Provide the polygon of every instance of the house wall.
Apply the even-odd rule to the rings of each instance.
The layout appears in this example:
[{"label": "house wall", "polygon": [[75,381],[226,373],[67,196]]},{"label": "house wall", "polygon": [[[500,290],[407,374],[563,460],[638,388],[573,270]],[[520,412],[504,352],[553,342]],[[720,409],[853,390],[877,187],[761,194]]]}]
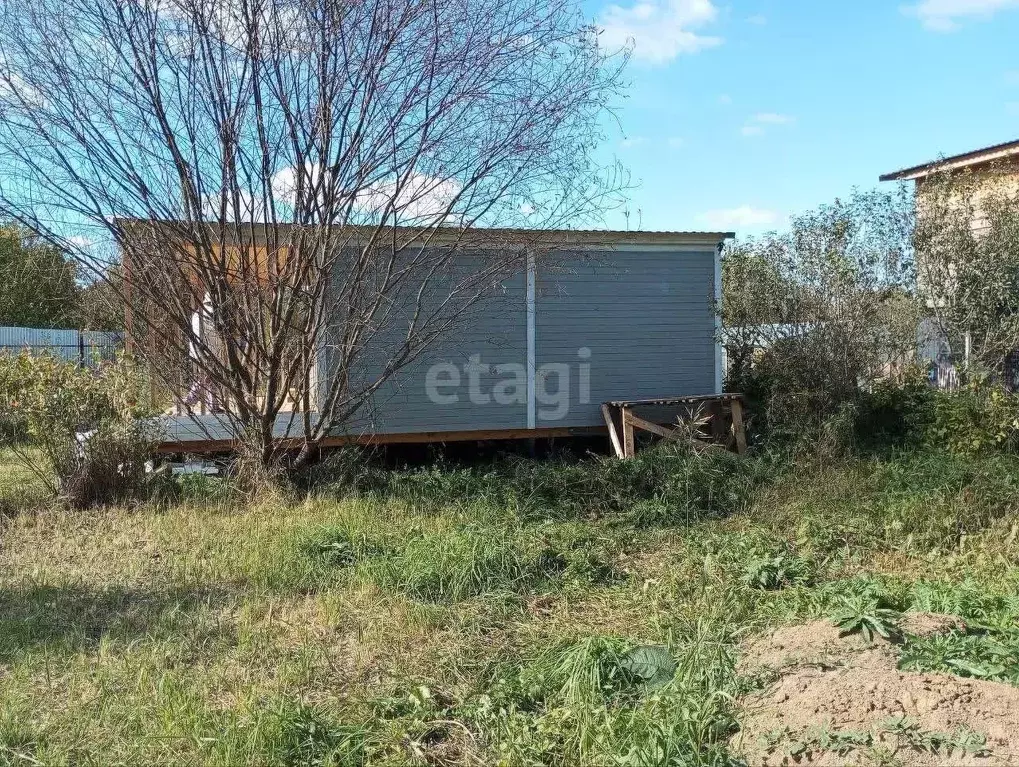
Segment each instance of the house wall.
[{"label": "house wall", "polygon": [[[491,284],[484,297],[467,308],[447,307],[442,317],[456,324],[384,383],[336,436],[420,434],[438,432],[524,432],[531,429],[566,429],[604,426],[600,403],[621,399],[649,399],[716,393],[722,352],[716,343],[713,298],[718,285],[717,242],[691,244],[585,248],[526,257]],[[351,373],[356,388],[377,379],[391,349],[399,346],[410,317],[410,305],[397,301],[372,334]],[[175,416],[164,419],[164,438],[167,443],[229,439],[234,431],[224,416]],[[281,414],[274,433],[279,437],[301,436],[300,415]],[[438,279],[433,298],[422,303],[426,309],[440,305],[457,273]],[[478,268],[469,255],[457,254],[457,268],[467,271]],[[320,362],[323,378],[331,375],[327,350]]]},{"label": "house wall", "polygon": [[[1012,159],[998,161],[991,166],[976,166],[966,170],[960,181],[964,183],[965,193],[954,193],[953,200],[959,205],[972,205],[974,209],[971,221],[971,230],[979,235],[988,229],[988,221],[983,208],[987,201],[997,195],[1016,196],[1019,192],[1019,158]],[[938,206],[931,201],[939,193],[938,186],[941,181],[936,177],[920,177],[916,181],[916,193],[917,215],[922,216]]]},{"label": "house wall", "polygon": [[[415,359],[386,379],[347,428],[354,433],[399,433],[428,431],[493,430],[526,428],[526,379],[522,369],[527,359],[525,277],[522,259],[517,271],[493,280],[491,290],[475,299],[451,302],[445,311],[436,307],[450,298],[446,279],[438,280],[431,300],[423,301],[424,311],[438,311],[439,321],[452,321],[450,329],[430,343]],[[378,379],[392,350],[400,348],[406,335],[413,300],[409,301],[374,334],[352,373],[356,391]],[[492,392],[498,382],[508,378],[506,366],[517,366],[522,387],[515,391],[505,384],[497,401]],[[458,256],[459,267],[467,272],[473,268],[470,255]]]},{"label": "house wall", "polygon": [[[384,384],[349,428],[351,432],[391,433],[602,426],[601,404],[605,401],[710,394],[716,390],[716,347],[713,299],[716,263],[715,245],[701,245],[562,252],[538,256],[531,269],[501,280],[495,293],[469,309],[464,325],[435,343]],[[528,281],[533,281],[533,360],[528,355]],[[525,384],[529,361],[533,366],[533,385]],[[363,374],[370,376],[379,368],[368,365]]]},{"label": "house wall", "polygon": [[[568,254],[554,267],[538,270],[536,308],[537,395],[541,398],[544,384],[540,371],[556,364],[570,371],[570,384],[573,390],[568,411],[563,415],[554,398],[546,396],[547,403],[537,402],[536,426],[585,426],[603,423],[600,406],[605,401],[711,394],[715,388],[715,316],[713,306],[715,250],[710,247],[699,250],[643,249],[592,254]],[[589,366],[589,388],[581,398],[581,362]],[[555,391],[555,381],[549,381],[549,388]]]}]

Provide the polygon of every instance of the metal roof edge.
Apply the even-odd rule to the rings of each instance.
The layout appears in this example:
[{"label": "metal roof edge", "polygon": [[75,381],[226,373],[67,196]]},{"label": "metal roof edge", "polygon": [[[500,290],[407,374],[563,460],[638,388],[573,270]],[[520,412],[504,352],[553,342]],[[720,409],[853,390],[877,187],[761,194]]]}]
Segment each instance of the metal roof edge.
[{"label": "metal roof edge", "polygon": [[[378,232],[389,233],[395,232],[414,239],[426,240],[437,245],[454,243],[473,244],[533,244],[537,246],[578,245],[595,245],[604,246],[638,244],[661,245],[686,245],[697,244],[716,245],[736,236],[734,232],[700,231],[636,231],[561,229],[552,230],[473,227],[468,228],[450,227],[378,227],[358,225],[343,226],[341,232],[352,238],[363,238]],[[117,217],[114,221],[127,228],[139,226],[164,226],[169,229],[182,221]],[[248,230],[253,237],[265,236],[268,226],[260,223],[229,224],[231,229]],[[287,228],[295,225],[283,223],[275,226]],[[217,225],[209,222],[210,228]]]},{"label": "metal roof edge", "polygon": [[924,177],[934,171],[965,167],[1006,157],[1019,153],[1019,140],[1015,140],[947,157],[899,170],[879,176],[879,182],[905,180],[913,180]]}]

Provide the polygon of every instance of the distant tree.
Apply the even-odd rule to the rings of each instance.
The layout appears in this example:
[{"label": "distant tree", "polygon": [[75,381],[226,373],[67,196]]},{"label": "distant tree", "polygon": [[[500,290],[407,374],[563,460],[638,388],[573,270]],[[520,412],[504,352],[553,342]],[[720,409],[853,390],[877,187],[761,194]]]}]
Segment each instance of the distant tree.
[{"label": "distant tree", "polygon": [[1010,387],[1016,387],[1014,358],[1019,346],[1019,189],[1014,180],[1014,168],[991,168],[981,174],[942,171],[925,180],[918,200],[917,243],[919,284],[928,314],[932,316],[942,337],[950,344],[953,357],[961,364],[968,336],[970,368],[1000,378],[1005,376]]},{"label": "distant tree", "polygon": [[722,338],[731,360],[729,387],[734,390],[757,388],[757,414],[801,432],[819,425],[869,384],[892,373],[915,355],[919,314],[916,298],[913,240],[914,226],[913,201],[905,188],[892,192],[858,192],[847,198],[791,218],[789,232],[773,233],[730,246],[723,260]]},{"label": "distant tree", "polygon": [[123,297],[123,282],[122,269],[118,263],[107,268],[100,278],[91,281],[81,287],[79,299],[79,310],[82,327],[89,330],[120,331],[125,328],[125,305]]},{"label": "distant tree", "polygon": [[78,306],[79,288],[76,281],[76,267],[64,250],[45,241],[23,227],[11,223],[0,225],[0,325],[51,328],[77,327],[79,319]]}]

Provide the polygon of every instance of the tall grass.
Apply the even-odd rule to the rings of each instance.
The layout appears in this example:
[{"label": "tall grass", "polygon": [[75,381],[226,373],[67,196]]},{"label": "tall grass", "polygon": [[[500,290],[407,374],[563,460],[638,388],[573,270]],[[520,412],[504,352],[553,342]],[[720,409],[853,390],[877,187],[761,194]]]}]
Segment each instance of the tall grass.
[{"label": "tall grass", "polygon": [[[498,705],[509,712],[499,747],[509,764],[554,764],[727,765],[727,739],[736,729],[736,700],[738,680],[735,663],[733,626],[726,621],[724,613],[705,604],[703,614],[674,634],[667,646],[642,646],[622,637],[595,635],[557,643],[541,651],[510,680],[503,679],[493,689]],[[490,714],[491,705],[480,712]]]},{"label": "tall grass", "polygon": [[696,455],[665,447],[629,461],[508,461],[482,465],[384,472],[370,465],[353,481],[319,486],[305,499],[274,497],[250,504],[224,503],[220,486],[187,488],[186,501],[85,514],[53,509],[7,519],[0,564],[0,765],[117,763],[286,764],[722,765],[735,762],[728,743],[741,718],[740,694],[748,686],[736,666],[743,637],[779,622],[827,616],[846,600],[958,614],[988,638],[909,644],[916,667],[949,670],[954,659],[986,673],[990,641],[1011,647],[1019,574],[1016,543],[1019,459],[918,452],[796,463],[768,454],[740,457],[717,451]]},{"label": "tall grass", "polygon": [[633,514],[632,520],[645,525],[676,525],[732,515],[746,508],[756,490],[783,472],[781,455],[765,452],[745,458],[720,448],[697,452],[684,445],[660,445],[626,461],[592,456],[581,460],[566,457],[540,461],[515,457],[477,466],[442,466],[386,472],[370,464],[354,463],[349,454],[338,454],[332,463],[317,470],[318,491],[328,488],[342,495],[365,495],[403,502],[417,508],[437,510],[452,506],[508,510],[521,519],[625,518]]}]

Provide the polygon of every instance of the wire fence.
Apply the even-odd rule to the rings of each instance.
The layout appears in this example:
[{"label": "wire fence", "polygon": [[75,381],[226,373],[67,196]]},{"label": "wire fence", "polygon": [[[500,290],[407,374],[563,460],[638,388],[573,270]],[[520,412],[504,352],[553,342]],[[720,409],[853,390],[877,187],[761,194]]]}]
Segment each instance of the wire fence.
[{"label": "wire fence", "polygon": [[95,366],[102,362],[114,359],[123,344],[123,333],[112,331],[82,331],[71,329],[47,329],[16,327],[0,327],[0,353],[17,354],[26,351],[35,354],[47,353],[68,361],[74,361],[84,366]]}]

